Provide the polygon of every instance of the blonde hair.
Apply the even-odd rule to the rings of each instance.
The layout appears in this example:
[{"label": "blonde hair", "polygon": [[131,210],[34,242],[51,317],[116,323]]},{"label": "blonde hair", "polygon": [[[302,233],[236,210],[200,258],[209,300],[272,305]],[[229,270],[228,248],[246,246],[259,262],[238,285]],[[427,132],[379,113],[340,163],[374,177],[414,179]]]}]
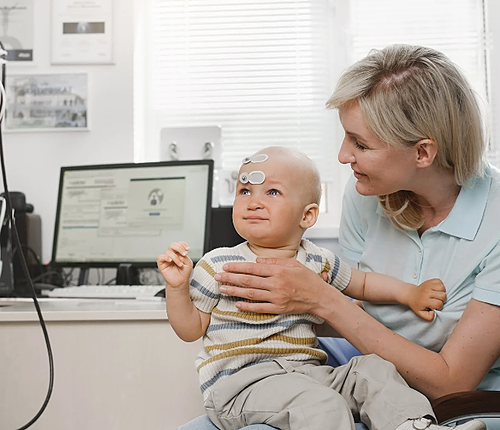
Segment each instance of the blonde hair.
[{"label": "blonde hair", "polygon": [[[326,104],[328,108],[343,109],[358,101],[365,122],[378,138],[390,145],[410,148],[424,138],[434,140],[437,147],[436,164],[452,171],[457,185],[462,186],[470,179],[483,173],[483,158],[485,145],[482,118],[477,98],[466,77],[450,59],[440,52],[427,47],[407,45],[392,45],[380,50],[372,50],[369,55],[348,68],[342,75],[333,94]],[[417,229],[423,224],[423,217],[412,192],[400,191],[389,195],[379,196],[380,204],[393,223],[400,228]]]}]

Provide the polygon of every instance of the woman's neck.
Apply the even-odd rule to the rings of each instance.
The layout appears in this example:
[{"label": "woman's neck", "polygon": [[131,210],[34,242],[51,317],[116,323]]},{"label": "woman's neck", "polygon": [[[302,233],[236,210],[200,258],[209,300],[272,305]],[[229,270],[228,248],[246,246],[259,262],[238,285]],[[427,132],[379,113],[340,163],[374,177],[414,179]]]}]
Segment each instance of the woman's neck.
[{"label": "woman's neck", "polygon": [[415,202],[420,208],[425,220],[424,224],[419,230],[420,235],[426,230],[437,225],[447,217],[453,208],[460,191],[461,187],[455,183],[454,175],[450,172],[441,170],[439,176],[435,178],[429,178],[419,190],[414,191],[415,195]]}]

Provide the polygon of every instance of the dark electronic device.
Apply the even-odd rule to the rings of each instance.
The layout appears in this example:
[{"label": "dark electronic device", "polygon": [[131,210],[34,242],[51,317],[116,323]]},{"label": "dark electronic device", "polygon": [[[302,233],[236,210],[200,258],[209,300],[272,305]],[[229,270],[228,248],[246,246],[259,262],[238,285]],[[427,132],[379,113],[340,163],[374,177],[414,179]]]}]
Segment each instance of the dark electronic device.
[{"label": "dark electronic device", "polygon": [[126,285],[138,284],[138,268],[156,267],[157,256],[166,251],[172,241],[186,241],[190,247],[189,256],[196,263],[209,248],[209,244],[213,175],[213,160],[188,160],[163,162],[77,166],[61,167],[51,266],[58,267],[81,267],[80,284],[86,284],[88,269],[96,267],[117,267],[117,284]]},{"label": "dark electronic device", "polygon": [[216,208],[212,208],[210,235],[209,248],[210,250],[221,247],[232,247],[244,241],[244,240],[237,232],[234,227],[232,219],[232,207],[218,207]]},{"label": "dark electronic device", "polygon": [[[12,229],[11,222],[6,215],[2,218],[2,227],[0,235],[2,269],[0,277],[0,296],[19,296],[30,297],[31,293],[29,283],[23,272],[21,259],[23,254],[31,277],[40,275],[41,236],[41,220],[39,215],[33,213],[34,209],[32,204],[26,203],[26,199],[23,192],[9,192],[15,223],[22,249],[20,250],[13,246]],[[1,194],[0,205],[6,205],[4,192]],[[0,215],[4,209],[0,208]]]},{"label": "dark electronic device", "polygon": [[0,296],[6,296],[12,294],[14,289],[14,282],[12,260],[12,244],[11,223],[9,219],[6,215],[7,207],[7,203],[3,195],[0,200],[0,229],[1,227],[0,236]]}]

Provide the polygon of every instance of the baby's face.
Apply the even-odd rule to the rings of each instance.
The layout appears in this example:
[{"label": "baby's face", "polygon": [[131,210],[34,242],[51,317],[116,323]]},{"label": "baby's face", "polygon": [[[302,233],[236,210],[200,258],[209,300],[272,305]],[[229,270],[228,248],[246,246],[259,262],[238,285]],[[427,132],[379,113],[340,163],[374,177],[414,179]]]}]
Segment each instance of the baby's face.
[{"label": "baby's face", "polygon": [[302,219],[305,206],[303,187],[300,176],[300,171],[295,168],[294,162],[281,155],[270,151],[266,160],[262,162],[250,162],[242,165],[239,172],[239,177],[233,209],[233,220],[235,228],[243,238],[256,245],[273,248],[282,247],[300,239],[303,233],[300,223]]}]

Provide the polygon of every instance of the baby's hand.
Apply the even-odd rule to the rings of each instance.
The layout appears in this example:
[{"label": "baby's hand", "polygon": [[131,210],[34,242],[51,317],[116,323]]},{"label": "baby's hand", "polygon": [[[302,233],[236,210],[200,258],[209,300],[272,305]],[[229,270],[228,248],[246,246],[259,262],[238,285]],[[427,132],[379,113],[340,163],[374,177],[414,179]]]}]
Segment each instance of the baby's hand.
[{"label": "baby's hand", "polygon": [[410,296],[409,305],[416,315],[425,320],[432,321],[434,317],[434,309],[441,310],[446,299],[446,291],[444,285],[440,279],[431,279],[426,281],[414,288]]},{"label": "baby's hand", "polygon": [[168,250],[157,258],[157,265],[168,286],[175,288],[186,286],[188,284],[193,266],[193,262],[188,256],[189,246],[184,242],[173,242],[170,245]]}]

